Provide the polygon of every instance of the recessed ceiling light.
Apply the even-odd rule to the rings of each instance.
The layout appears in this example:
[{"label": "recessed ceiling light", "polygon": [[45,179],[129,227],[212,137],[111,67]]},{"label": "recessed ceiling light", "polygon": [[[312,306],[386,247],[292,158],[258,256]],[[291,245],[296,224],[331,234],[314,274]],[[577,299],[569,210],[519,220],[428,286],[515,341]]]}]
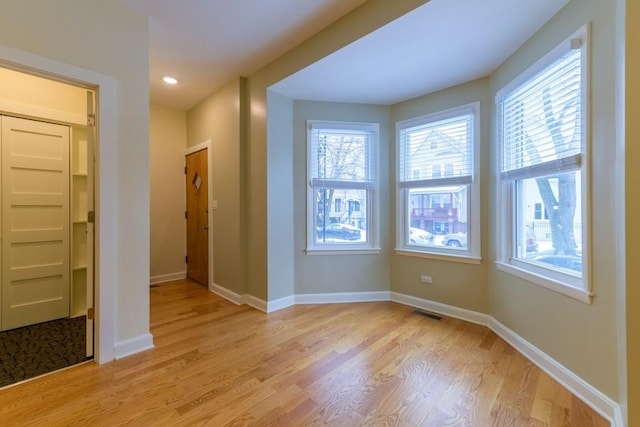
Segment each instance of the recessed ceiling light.
[{"label": "recessed ceiling light", "polygon": [[163,81],[168,84],[173,85],[177,84],[178,83],[177,79],[174,78],[169,76],[165,76],[164,78],[163,76]]}]

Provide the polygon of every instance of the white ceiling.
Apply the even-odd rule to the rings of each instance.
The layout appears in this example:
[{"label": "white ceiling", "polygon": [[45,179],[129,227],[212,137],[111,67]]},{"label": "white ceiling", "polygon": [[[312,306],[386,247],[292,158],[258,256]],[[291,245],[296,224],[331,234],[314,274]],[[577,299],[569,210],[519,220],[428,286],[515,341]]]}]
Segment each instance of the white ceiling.
[{"label": "white ceiling", "polygon": [[[419,8],[273,86],[273,90],[295,99],[384,104],[388,105],[488,75],[570,0],[432,0]],[[366,0],[276,0],[120,0],[150,16],[150,89],[152,102],[186,110],[238,76],[250,75],[361,4]],[[172,75],[181,82],[171,88],[160,81],[163,75]]]},{"label": "white ceiling", "polygon": [[[186,110],[190,108],[213,92],[239,76],[248,76],[324,28],[364,2],[366,0],[120,0],[124,3],[150,16],[150,89],[152,102]],[[181,82],[175,86],[168,86],[161,81],[164,75],[171,75]]]}]

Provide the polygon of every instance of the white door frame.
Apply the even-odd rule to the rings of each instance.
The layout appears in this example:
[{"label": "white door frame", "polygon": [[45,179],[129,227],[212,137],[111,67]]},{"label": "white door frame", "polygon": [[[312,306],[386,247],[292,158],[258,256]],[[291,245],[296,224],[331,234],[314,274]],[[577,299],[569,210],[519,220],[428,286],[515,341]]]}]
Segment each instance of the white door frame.
[{"label": "white door frame", "polygon": [[116,320],[116,293],[117,277],[116,246],[117,186],[117,137],[118,131],[117,114],[117,83],[112,77],[60,62],[6,46],[0,44],[0,66],[22,72],[56,80],[72,85],[95,90],[97,95],[97,135],[96,166],[94,172],[96,189],[95,196],[96,219],[95,226],[95,305],[96,309],[95,328],[95,360],[100,364],[115,360]]},{"label": "white door frame", "polygon": [[[207,286],[210,291],[213,291],[213,286],[214,282],[213,277],[213,212],[214,208],[213,197],[212,174],[212,139],[207,140],[186,149],[184,154],[186,163],[186,156],[207,148],[207,163],[208,203],[207,207],[208,211],[207,217],[209,226],[208,241],[208,281]],[[186,208],[186,191],[185,189],[184,200],[184,205]],[[186,237],[185,239],[185,254],[186,252]]]}]

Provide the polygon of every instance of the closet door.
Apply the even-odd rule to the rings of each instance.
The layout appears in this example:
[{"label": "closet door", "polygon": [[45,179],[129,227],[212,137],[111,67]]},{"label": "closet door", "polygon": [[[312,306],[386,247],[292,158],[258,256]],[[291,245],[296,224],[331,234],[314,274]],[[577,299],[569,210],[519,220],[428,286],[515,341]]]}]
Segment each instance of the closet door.
[{"label": "closet door", "polygon": [[65,126],[3,116],[1,120],[2,217],[2,329],[5,330],[69,316],[70,305],[69,188],[69,128]]}]

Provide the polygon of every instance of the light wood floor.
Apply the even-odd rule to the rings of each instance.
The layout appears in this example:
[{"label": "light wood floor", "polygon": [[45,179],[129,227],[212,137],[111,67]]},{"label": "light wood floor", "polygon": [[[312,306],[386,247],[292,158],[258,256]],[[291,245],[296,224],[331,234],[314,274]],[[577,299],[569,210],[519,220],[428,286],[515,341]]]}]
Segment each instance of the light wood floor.
[{"label": "light wood floor", "polygon": [[85,364],[0,391],[0,426],[108,426],[124,424],[138,426],[266,426],[270,425],[289,426],[327,425],[334,426],[606,426],[605,421],[485,327],[446,318],[440,322],[414,313],[412,308],[390,302],[293,307],[268,315],[244,306],[236,306],[190,282],[182,281],[151,288],[151,325],[156,349],[101,366]]}]

